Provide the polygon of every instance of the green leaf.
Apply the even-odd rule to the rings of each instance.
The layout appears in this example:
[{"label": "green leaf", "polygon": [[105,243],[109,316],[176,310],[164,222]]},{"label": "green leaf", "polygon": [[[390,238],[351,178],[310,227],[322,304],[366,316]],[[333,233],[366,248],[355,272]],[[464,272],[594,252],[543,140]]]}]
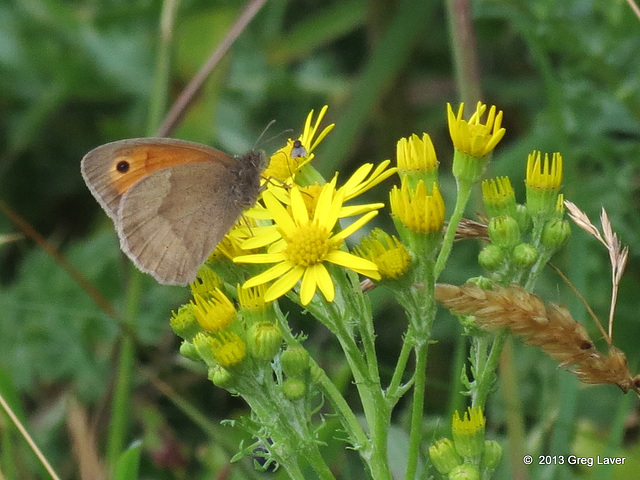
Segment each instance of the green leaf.
[{"label": "green leaf", "polygon": [[138,440],[133,442],[129,448],[124,452],[121,455],[117,461],[114,474],[114,480],[136,480],[138,477],[138,472],[142,448],[142,442]]}]

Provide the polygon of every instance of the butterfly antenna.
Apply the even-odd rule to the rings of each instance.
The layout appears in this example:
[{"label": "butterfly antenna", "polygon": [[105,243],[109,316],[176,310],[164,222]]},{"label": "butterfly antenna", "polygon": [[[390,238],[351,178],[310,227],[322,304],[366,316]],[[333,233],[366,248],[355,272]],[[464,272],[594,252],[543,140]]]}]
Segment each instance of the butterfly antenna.
[{"label": "butterfly antenna", "polygon": [[259,136],[254,144],[253,149],[255,150],[257,146],[261,141],[264,136],[270,127],[276,123],[276,119],[269,121],[269,122],[263,130]]},{"label": "butterfly antenna", "polygon": [[[266,142],[264,143],[268,143],[285,134],[289,134],[293,133],[293,129],[286,129],[264,141]],[[275,121],[271,121],[274,123],[275,123]]]}]

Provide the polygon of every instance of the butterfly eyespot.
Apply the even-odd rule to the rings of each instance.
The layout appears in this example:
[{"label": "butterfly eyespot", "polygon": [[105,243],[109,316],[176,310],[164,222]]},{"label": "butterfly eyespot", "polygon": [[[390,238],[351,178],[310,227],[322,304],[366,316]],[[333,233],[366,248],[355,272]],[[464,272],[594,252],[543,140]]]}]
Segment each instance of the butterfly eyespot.
[{"label": "butterfly eyespot", "polygon": [[121,173],[125,173],[129,171],[130,165],[128,161],[122,160],[123,161],[119,161],[116,166],[116,170]]}]

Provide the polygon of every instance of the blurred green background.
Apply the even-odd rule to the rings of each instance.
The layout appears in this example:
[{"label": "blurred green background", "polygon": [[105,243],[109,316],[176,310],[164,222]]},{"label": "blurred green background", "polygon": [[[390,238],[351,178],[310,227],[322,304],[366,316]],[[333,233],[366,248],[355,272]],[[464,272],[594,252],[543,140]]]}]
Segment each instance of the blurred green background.
[{"label": "blurred green background", "polygon": [[[158,0],[67,1],[53,0],[0,0],[0,198],[57,248],[121,312],[127,308],[129,263],[121,258],[112,225],[82,182],[78,162],[87,151],[111,140],[152,135],[165,112],[226,33],[246,4],[235,1],[184,0],[177,3],[171,34],[163,45],[159,24],[164,3]],[[460,102],[447,3],[400,0],[294,1],[269,0],[215,70],[173,136],[211,145],[237,155],[253,147],[268,122],[276,120],[258,146],[272,152],[289,136],[298,136],[308,111],[330,105],[327,121],[338,125],[317,152],[317,168],[326,175],[340,170],[343,179],[362,163],[394,158],[396,140],[412,133],[430,132],[440,159],[443,195],[451,206],[455,192],[449,172],[451,152],[446,123],[446,102]],[[495,152],[488,175],[509,175],[522,202],[526,155],[533,150],[563,153],[565,169],[563,194],[595,219],[604,206],[623,243],[630,245],[630,261],[621,286],[613,342],[627,354],[633,373],[640,370],[638,301],[640,238],[640,23],[624,0],[489,0],[472,2],[472,28],[465,31],[477,47],[464,53],[462,63],[477,59],[482,100],[503,110],[507,134]],[[27,424],[44,453],[63,478],[98,478],[80,471],[104,460],[122,333],[116,322],[99,309],[83,289],[29,238],[0,246],[0,389]],[[500,440],[506,451],[496,478],[566,479],[577,478],[634,478],[640,466],[638,400],[610,386],[584,387],[540,352],[517,341],[513,345],[521,405],[509,404],[498,387],[488,407],[488,437]],[[178,341],[169,328],[169,313],[188,297],[186,289],[160,286],[145,276],[135,331],[135,348],[127,442],[142,438],[140,478],[274,478],[283,473],[255,474],[249,459],[229,466],[243,433],[218,423],[245,411],[242,402],[207,383],[205,373],[178,357]],[[446,435],[452,404],[452,357],[461,332],[452,317],[445,313],[435,327],[438,340],[430,352],[425,424],[426,440]],[[608,314],[610,292],[608,253],[576,227],[566,249],[554,259],[603,320]],[[508,426],[510,410],[519,409],[525,420],[524,450],[529,454],[626,456],[626,465],[620,468],[532,467],[526,470],[509,456]],[[391,373],[405,326],[394,300],[379,289],[372,292],[383,375]],[[309,335],[306,344],[350,400],[356,400],[337,347],[326,332],[293,307],[293,325]],[[47,478],[6,417],[0,416],[0,473],[7,479]],[[546,299],[567,304],[597,340],[599,334],[575,298],[550,269],[537,289]],[[443,279],[457,284],[482,272],[474,261],[480,245],[459,243]],[[338,478],[364,478],[357,458],[346,453],[330,423],[325,440]],[[391,179],[370,193],[370,199],[386,202]],[[0,235],[18,231],[15,225],[0,212]],[[370,224],[393,231],[386,211]],[[395,417],[400,428],[408,423],[402,403]],[[472,218],[483,209],[477,197],[466,215]],[[402,445],[402,428],[393,437]]]}]

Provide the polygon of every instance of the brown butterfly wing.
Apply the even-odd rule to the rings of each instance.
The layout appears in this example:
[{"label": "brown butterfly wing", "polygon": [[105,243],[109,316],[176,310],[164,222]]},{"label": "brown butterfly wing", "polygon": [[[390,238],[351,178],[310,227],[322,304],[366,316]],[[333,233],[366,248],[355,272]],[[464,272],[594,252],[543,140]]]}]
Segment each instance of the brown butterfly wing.
[{"label": "brown butterfly wing", "polygon": [[158,171],[148,175],[130,188],[122,197],[118,211],[118,232],[122,249],[139,269],[154,276],[158,282],[165,284],[185,284],[194,280],[198,269],[242,213],[242,207],[222,192],[235,180],[231,169],[221,162],[196,162]]},{"label": "brown butterfly wing", "polygon": [[159,170],[189,163],[211,162],[212,161],[231,164],[237,160],[221,151],[196,143],[166,138],[137,138],[112,142],[96,148],[84,156],[81,163],[81,171],[86,184],[99,203],[117,225],[118,206],[125,192],[148,175]]}]

